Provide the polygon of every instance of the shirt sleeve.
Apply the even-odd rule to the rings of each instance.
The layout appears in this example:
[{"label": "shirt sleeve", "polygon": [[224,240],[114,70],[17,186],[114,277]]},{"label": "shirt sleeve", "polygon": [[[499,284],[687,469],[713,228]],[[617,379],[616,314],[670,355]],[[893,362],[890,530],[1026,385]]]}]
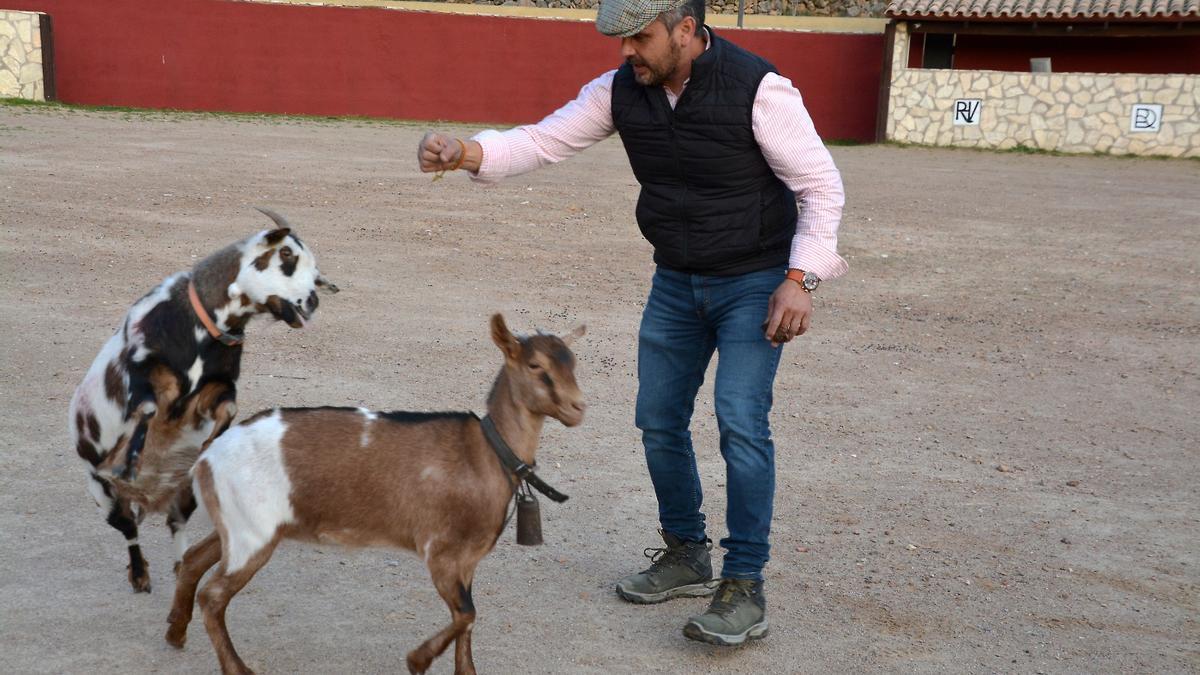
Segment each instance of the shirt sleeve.
[{"label": "shirt sleeve", "polygon": [[612,135],[615,131],[611,108],[611,94],[614,70],[603,74],[584,86],[577,97],[536,124],[521,126],[505,131],[486,130],[473,137],[482,146],[483,156],[479,171],[471,175],[473,180],[483,183],[494,183],[506,177],[519,175],[540,167],[562,161]]},{"label": "shirt sleeve", "polygon": [[813,272],[823,280],[842,276],[848,269],[848,264],[837,252],[837,234],[844,204],[844,193],[840,173],[816,131],[799,92],[788,79],[771,72],[760,81],[752,112],[754,135],[769,166],[796,196],[799,215],[788,266]]}]

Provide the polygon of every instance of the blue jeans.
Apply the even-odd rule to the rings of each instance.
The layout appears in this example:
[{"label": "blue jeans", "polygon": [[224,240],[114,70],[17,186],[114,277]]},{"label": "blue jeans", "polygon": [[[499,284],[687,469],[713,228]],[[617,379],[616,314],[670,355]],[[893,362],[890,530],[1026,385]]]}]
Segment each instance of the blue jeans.
[{"label": "blue jeans", "polygon": [[720,450],[726,464],[728,536],[719,543],[725,550],[723,578],[762,579],[762,570],[769,557],[769,536],[775,484],[774,449],[769,426],[773,384],[782,349],[773,347],[764,337],[762,325],[766,319],[769,298],[783,280],[786,269],[781,267],[730,277],[692,275],[659,268],[655,273],[639,331],[637,425],[642,432],[647,464],[659,503],[659,518],[663,530],[685,540],[702,541],[706,538],[702,490],[689,428],[697,392],[714,351],[719,354],[715,386],[715,406],[720,436]]}]

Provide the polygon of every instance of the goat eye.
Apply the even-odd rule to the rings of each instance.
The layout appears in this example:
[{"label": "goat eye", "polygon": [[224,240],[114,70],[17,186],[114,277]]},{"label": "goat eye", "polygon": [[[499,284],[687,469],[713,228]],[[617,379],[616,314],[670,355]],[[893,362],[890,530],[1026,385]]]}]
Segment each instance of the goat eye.
[{"label": "goat eye", "polygon": [[281,259],[287,260],[293,257],[293,251],[288,247],[283,247],[279,252]]},{"label": "goat eye", "polygon": [[528,365],[529,368],[534,371],[537,371],[542,369],[541,365],[535,362],[530,362]]}]

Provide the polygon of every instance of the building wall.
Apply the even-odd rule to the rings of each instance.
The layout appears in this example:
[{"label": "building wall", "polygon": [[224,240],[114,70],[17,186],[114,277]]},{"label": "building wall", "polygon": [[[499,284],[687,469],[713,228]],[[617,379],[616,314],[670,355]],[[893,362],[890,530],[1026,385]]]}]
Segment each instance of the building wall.
[{"label": "building wall", "polygon": [[[1023,73],[980,70],[931,70],[908,68],[908,31],[905,23],[896,26],[886,136],[888,140],[907,143],[1005,149],[1020,146],[1052,151],[1200,157],[1200,76],[1184,74],[1163,75],[1070,73]],[[955,110],[965,100],[968,112],[977,100],[976,124],[955,124]],[[1152,117],[1157,118],[1158,131],[1130,129],[1135,122],[1142,127]],[[1134,106],[1152,106],[1137,113]]]},{"label": "building wall", "polygon": [[[588,20],[553,20],[392,9],[198,0],[7,0],[23,9],[46,11],[54,21],[56,98],[67,103],[200,110],[370,116],[504,124],[536,121],[577,95],[582,84],[620,63],[617,40],[600,35],[593,26],[594,12],[584,13]],[[769,59],[801,89],[818,130],[825,138],[873,140],[884,39],[881,32],[859,34],[726,29],[717,32]]]},{"label": "building wall", "polygon": [[19,98],[38,101],[45,100],[45,94],[42,51],[41,14],[30,12],[0,10],[0,98]]}]

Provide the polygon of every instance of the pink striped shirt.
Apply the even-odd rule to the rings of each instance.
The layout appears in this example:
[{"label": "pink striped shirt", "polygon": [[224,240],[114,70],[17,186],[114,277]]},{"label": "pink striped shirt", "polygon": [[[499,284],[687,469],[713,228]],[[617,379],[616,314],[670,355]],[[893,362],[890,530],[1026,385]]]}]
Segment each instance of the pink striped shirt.
[{"label": "pink striped shirt", "polygon": [[[844,203],[844,193],[839,171],[815,130],[798,91],[787,78],[770,72],[761,82],[753,104],[752,117],[753,133],[768,164],[777,176],[796,194],[799,210],[797,230],[792,242],[789,266],[813,272],[823,279],[835,278],[845,273],[849,266],[836,252],[838,228]],[[480,170],[471,177],[478,182],[490,183],[564,160],[615,133],[611,110],[611,89],[615,70],[605,73],[583,87],[578,97],[536,124],[517,127],[503,132],[489,130],[474,136],[484,149]],[[679,98],[664,86],[670,105],[674,107]]]}]

